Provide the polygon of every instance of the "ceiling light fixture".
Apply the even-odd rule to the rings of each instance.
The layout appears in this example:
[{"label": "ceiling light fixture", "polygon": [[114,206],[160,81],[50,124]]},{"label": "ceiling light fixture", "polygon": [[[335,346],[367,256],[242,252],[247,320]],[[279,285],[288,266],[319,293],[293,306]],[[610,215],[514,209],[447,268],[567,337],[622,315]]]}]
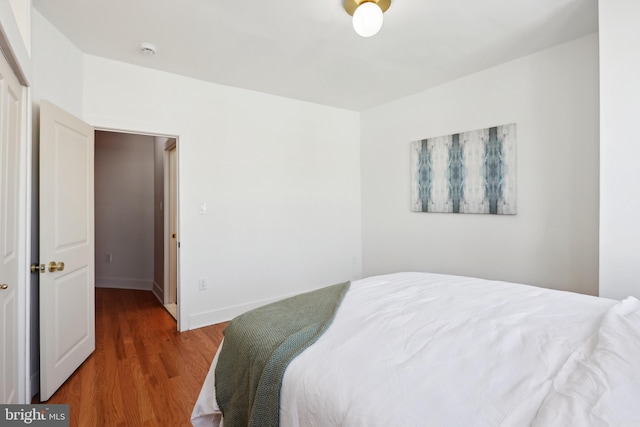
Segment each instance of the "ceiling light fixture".
[{"label": "ceiling light fixture", "polygon": [[356,33],[363,37],[370,37],[378,33],[382,26],[383,22],[383,14],[390,6],[391,0],[345,0],[344,6],[347,13],[353,17],[353,26]]}]

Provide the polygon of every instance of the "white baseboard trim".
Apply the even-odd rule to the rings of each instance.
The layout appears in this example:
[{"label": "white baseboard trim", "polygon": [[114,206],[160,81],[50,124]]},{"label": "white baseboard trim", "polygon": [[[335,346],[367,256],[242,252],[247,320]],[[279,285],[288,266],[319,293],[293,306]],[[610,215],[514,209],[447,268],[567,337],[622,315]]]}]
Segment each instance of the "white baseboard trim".
[{"label": "white baseboard trim", "polygon": [[164,289],[157,282],[153,281],[153,286],[152,291],[157,298],[161,304],[164,304]]},{"label": "white baseboard trim", "polygon": [[30,380],[31,384],[30,393],[32,398],[37,394],[39,393],[40,380],[39,375],[39,371],[37,371],[31,375]]},{"label": "white baseboard trim", "polygon": [[96,287],[101,288],[131,289],[134,290],[153,290],[153,280],[132,279],[126,278],[100,277],[96,277]]},{"label": "white baseboard trim", "polygon": [[253,309],[296,295],[298,293],[294,293],[279,297],[270,298],[253,302],[205,312],[198,313],[190,315],[188,319],[188,330],[195,329],[220,323],[226,322],[241,314]]}]

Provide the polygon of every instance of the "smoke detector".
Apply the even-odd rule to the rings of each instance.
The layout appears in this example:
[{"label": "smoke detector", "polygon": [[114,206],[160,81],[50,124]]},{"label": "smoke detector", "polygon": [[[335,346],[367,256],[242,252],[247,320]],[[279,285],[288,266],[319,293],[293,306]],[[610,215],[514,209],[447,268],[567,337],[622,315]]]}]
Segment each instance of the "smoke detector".
[{"label": "smoke detector", "polygon": [[154,55],[156,52],[156,46],[150,43],[142,42],[144,43],[141,43],[139,48],[142,53],[146,55]]}]

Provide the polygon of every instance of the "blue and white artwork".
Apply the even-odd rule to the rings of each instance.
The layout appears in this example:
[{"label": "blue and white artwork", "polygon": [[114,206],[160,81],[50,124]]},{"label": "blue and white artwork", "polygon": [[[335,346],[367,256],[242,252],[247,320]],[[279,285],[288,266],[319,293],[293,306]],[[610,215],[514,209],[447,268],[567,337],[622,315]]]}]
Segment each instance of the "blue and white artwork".
[{"label": "blue and white artwork", "polygon": [[412,211],[419,212],[470,213],[483,214],[499,214],[512,215],[516,213],[516,124],[510,124],[483,129],[411,142],[411,195]]}]

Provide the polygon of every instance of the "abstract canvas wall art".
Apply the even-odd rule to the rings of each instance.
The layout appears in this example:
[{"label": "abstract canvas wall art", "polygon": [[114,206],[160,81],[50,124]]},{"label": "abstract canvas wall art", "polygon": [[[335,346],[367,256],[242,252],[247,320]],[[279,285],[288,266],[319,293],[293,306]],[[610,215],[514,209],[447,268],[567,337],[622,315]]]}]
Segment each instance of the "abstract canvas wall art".
[{"label": "abstract canvas wall art", "polygon": [[420,212],[470,213],[516,215],[516,124],[510,124],[483,129],[411,142],[411,195],[412,211]]}]

